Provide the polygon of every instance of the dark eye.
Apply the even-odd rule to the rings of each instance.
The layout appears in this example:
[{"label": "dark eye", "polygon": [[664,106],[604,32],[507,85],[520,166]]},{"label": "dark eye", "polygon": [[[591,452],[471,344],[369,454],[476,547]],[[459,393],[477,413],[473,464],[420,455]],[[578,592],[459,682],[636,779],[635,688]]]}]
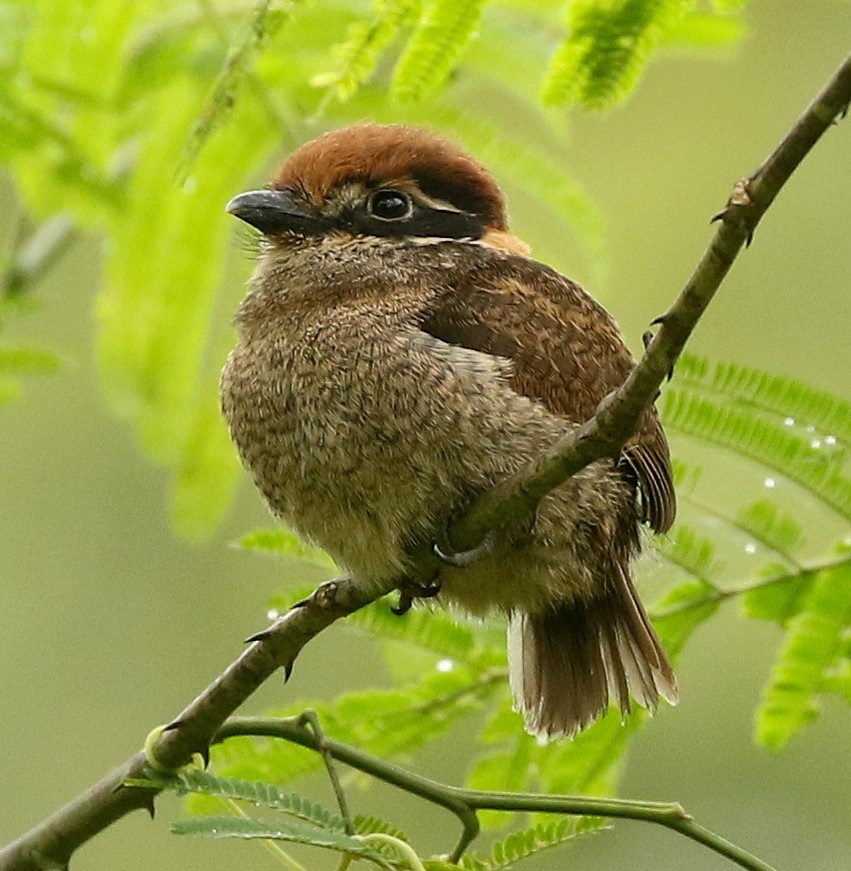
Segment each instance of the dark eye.
[{"label": "dark eye", "polygon": [[368,202],[368,211],[374,216],[383,220],[398,220],[408,217],[412,211],[412,202],[406,194],[393,190],[380,190],[371,195]]}]

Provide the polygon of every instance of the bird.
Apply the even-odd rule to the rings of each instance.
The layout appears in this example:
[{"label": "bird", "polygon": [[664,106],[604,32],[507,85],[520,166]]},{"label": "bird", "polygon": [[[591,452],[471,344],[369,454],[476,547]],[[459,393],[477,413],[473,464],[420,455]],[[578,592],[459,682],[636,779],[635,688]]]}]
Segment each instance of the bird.
[{"label": "bird", "polygon": [[[273,514],[307,540],[324,548],[365,592],[405,586],[412,551],[442,541],[448,523],[485,491],[527,466],[549,447],[593,416],[601,402],[625,380],[635,364],[611,315],[576,283],[531,256],[529,246],[510,230],[505,197],[493,173],[461,147],[423,127],[365,122],[327,132],[294,150],[265,188],[238,194],[226,210],[258,231],[259,253],[247,293],[236,313],[237,340],[221,374],[221,407],[237,451]],[[619,456],[596,461],[545,496],[529,525],[502,533],[467,566],[447,554],[423,594],[474,618],[505,617],[507,625],[508,671],[513,701],[527,731],[543,740],[572,738],[615,704],[625,719],[633,699],[647,710],[678,699],[675,674],[633,583],[632,569],[647,528],[664,534],[675,520],[676,504],[669,448],[655,408],[650,406]]]}]

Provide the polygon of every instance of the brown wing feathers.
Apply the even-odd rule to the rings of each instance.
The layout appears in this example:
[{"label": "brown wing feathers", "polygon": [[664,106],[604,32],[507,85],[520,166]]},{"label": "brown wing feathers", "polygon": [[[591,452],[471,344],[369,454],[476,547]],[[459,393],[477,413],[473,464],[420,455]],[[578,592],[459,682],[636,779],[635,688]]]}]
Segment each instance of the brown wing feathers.
[{"label": "brown wing feathers", "polygon": [[[514,369],[511,385],[518,393],[540,401],[552,412],[578,424],[591,418],[605,395],[621,385],[634,364],[611,317],[579,287],[542,264],[519,257],[497,257],[497,268],[476,271],[475,280],[458,284],[435,302],[420,328],[442,341],[511,359]],[[637,432],[625,448],[621,463],[636,479],[641,501],[643,519],[658,533],[667,532],[674,520],[676,505],[668,446],[654,407],[646,411]]]},{"label": "brown wing feathers", "polygon": [[636,441],[626,447],[623,454],[623,461],[632,469],[638,481],[642,510],[642,518],[657,533],[667,532],[673,524],[676,512],[676,500],[667,442],[663,435],[654,409],[649,409],[645,414],[645,419]]}]

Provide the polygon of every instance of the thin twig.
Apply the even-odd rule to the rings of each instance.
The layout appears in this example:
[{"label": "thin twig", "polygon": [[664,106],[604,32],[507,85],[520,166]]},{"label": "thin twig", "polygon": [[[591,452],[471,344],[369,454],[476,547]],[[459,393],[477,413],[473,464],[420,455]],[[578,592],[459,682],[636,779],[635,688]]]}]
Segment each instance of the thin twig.
[{"label": "thin twig", "polygon": [[736,517],[731,517],[709,504],[698,499],[690,494],[684,495],[678,494],[678,498],[687,502],[703,514],[718,520],[757,542],[781,562],[786,563],[791,570],[795,572],[805,571],[805,567],[792,555],[781,549],[779,544],[771,542],[764,534],[748,526]]},{"label": "thin twig", "polygon": [[[283,849],[277,841],[271,838],[265,838],[260,840],[263,847],[267,850],[292,871],[308,871]],[[229,798],[225,798],[224,801],[236,815],[248,820],[249,817],[238,802]]]},{"label": "thin twig", "polygon": [[309,726],[316,740],[316,748],[322,758],[338,804],[345,831],[349,835],[353,835],[354,831],[346,795],[333,764],[333,755],[328,751],[327,739],[316,712],[312,710],[306,710],[298,719],[300,724]]},{"label": "thin twig", "polygon": [[809,580],[823,571],[828,571],[851,562],[847,556],[842,556],[835,559],[828,560],[814,566],[802,567],[796,571],[762,578],[747,584],[731,588],[716,588],[707,592],[706,595],[664,608],[650,610],[650,616],[654,620],[686,612],[710,603],[716,603],[747,594],[749,592],[785,583],[799,582]]},{"label": "thin twig", "polygon": [[26,242],[21,244],[14,253],[2,279],[0,295],[9,298],[20,296],[33,287],[57,261],[64,255],[75,240],[77,231],[73,221],[67,214],[62,213],[54,216],[38,226]]},{"label": "thin twig", "polygon": [[436,782],[347,744],[324,737],[322,750],[314,733],[304,727],[300,717],[284,718],[241,717],[229,719],[217,733],[216,742],[239,736],[259,736],[280,738],[310,749],[325,753],[350,766],[447,809],[458,815],[463,827],[461,838],[451,856],[451,861],[457,862],[478,831],[477,810],[498,810],[529,813],[535,812],[598,816],[636,820],[654,823],[671,829],[730,859],[750,871],[774,871],[768,864],[693,821],[679,804],[575,796],[522,793],[504,793],[464,789]]},{"label": "thin twig", "polygon": [[[851,60],[849,56],[756,175],[736,186],[717,233],[681,295],[664,317],[662,326],[628,379],[588,422],[536,461],[524,474],[514,476],[481,497],[466,516],[455,521],[450,532],[457,551],[473,548],[490,532],[529,514],[545,494],[593,461],[617,453],[633,431],[642,410],[650,404],[741,247],[752,236],[754,227],[799,163],[851,101]],[[157,760],[175,769],[188,761],[194,752],[205,752],[216,729],[283,663],[291,663],[310,640],[336,620],[355,611],[389,591],[376,589],[367,594],[345,579],[321,586],[306,605],[283,616],[264,640],[253,644],[182,712],[156,744]],[[0,851],[0,871],[38,871],[66,868],[73,851],[135,808],[152,810],[157,789],[122,788],[124,780],[143,776],[146,757],[141,751],[71,802]],[[478,831],[478,823],[466,804],[455,797],[468,837]],[[430,552],[415,555],[425,577],[432,571],[436,557]]]}]

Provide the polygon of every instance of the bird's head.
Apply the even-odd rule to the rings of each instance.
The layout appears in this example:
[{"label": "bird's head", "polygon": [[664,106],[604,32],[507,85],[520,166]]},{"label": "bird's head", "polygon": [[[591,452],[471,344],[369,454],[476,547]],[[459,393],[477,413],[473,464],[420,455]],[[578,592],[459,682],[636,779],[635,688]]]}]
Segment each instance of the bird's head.
[{"label": "bird's head", "polygon": [[336,234],[345,236],[475,240],[519,253],[526,246],[509,234],[504,196],[490,171],[458,147],[424,129],[399,125],[360,124],[327,133],[301,147],[286,160],[267,189],[238,194],[227,206],[228,211],[262,232],[270,242],[280,244]]}]

